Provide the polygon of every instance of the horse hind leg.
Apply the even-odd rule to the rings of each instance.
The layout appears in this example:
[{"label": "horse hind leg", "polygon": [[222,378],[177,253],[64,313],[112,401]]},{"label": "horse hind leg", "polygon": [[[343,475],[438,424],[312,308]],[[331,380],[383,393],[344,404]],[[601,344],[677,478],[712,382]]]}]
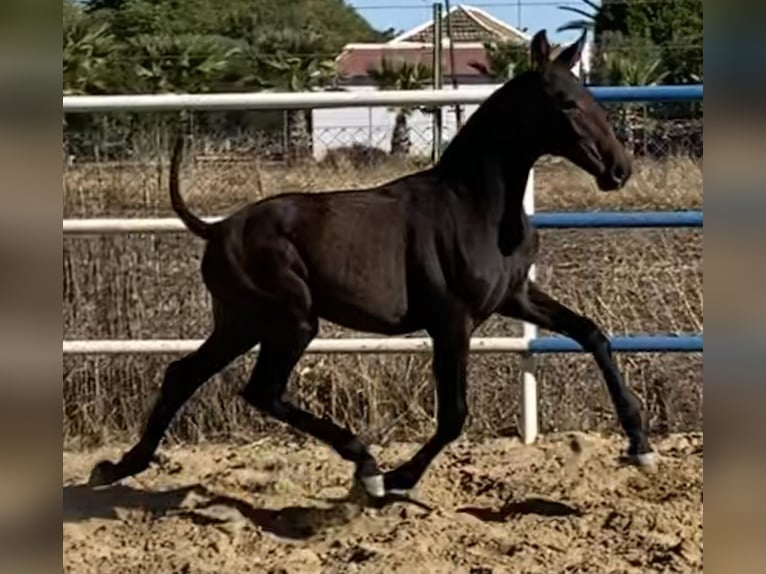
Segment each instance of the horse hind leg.
[{"label": "horse hind leg", "polygon": [[246,352],[258,343],[258,337],[252,330],[252,325],[222,319],[222,314],[217,310],[214,330],[205,342],[195,351],[169,364],[166,370],[159,394],[150,412],[140,440],[116,463],[103,459],[92,469],[89,481],[90,486],[104,486],[141,472],[148,467],[167,429],[180,409],[205,382],[236,358]]},{"label": "horse hind leg", "polygon": [[361,484],[368,495],[374,498],[384,497],[383,479],[376,461],[356,435],[327,419],[321,419],[286,400],[284,394],[291,373],[310,342],[317,335],[318,323],[316,318],[289,319],[285,316],[270,323],[279,326],[263,338],[258,358],[250,379],[241,394],[249,404],[280,421],[325,443],[335,450],[342,458],[355,464],[355,480]]}]

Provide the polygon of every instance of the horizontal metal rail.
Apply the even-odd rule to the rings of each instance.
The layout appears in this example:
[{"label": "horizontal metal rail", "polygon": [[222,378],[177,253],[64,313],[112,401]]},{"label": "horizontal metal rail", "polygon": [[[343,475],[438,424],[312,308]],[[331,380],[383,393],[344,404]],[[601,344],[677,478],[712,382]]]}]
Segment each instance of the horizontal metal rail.
[{"label": "horizontal metal rail", "polygon": [[538,212],[530,216],[532,223],[539,228],[555,228],[559,229],[576,228],[674,228],[703,227],[703,212],[699,210],[691,210],[687,211],[644,211],[622,212],[561,212],[554,213]]},{"label": "horizontal metal rail", "polygon": [[[656,335],[638,335],[616,336],[610,339],[612,351],[625,353],[674,352],[703,352],[703,334],[667,335]],[[529,352],[535,354],[562,353],[573,353],[584,352],[583,348],[575,341],[569,338],[556,336],[533,339],[529,343]]]},{"label": "horizontal metal rail", "polygon": [[[257,109],[261,110],[306,109],[349,107],[381,107],[425,105],[479,104],[498,88],[472,90],[386,90],[366,92],[260,92],[193,94],[139,94],[133,95],[63,96],[63,113],[81,113],[125,111],[224,110],[238,110]],[[603,102],[649,102],[672,101],[698,101],[703,99],[703,84],[692,85],[631,87],[613,86],[590,87],[595,98]]]},{"label": "horizontal metal rail", "polygon": [[[539,228],[606,228],[703,227],[703,211],[638,211],[636,212],[560,212],[552,213],[538,212],[530,216],[532,223]],[[127,233],[165,233],[185,231],[184,225],[177,217],[168,218],[115,218],[69,219],[63,220],[63,233],[67,235],[120,234]],[[222,217],[207,217],[203,219],[209,222],[219,221]]]},{"label": "horizontal metal rail", "polygon": [[[203,340],[166,339],[162,340],[84,340],[63,342],[63,354],[168,354],[193,352],[202,344]],[[343,353],[426,353],[432,350],[431,338],[419,337],[378,337],[372,338],[316,339],[306,348],[308,353],[330,354]],[[553,336],[537,338],[529,341],[519,337],[479,337],[471,339],[471,351],[481,353],[528,352],[536,354],[585,352],[575,340],[564,337]],[[611,338],[612,349],[616,352],[632,353],[645,352],[703,352],[703,337],[700,333],[679,335],[638,335],[616,336]]]}]

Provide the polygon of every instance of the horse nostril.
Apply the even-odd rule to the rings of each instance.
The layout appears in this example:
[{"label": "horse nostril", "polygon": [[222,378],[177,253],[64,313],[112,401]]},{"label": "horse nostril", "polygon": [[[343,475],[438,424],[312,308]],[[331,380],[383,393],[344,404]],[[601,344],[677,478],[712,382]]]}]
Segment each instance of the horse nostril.
[{"label": "horse nostril", "polygon": [[611,171],[611,175],[612,179],[616,182],[624,183],[628,179],[630,175],[630,167],[621,163],[616,163],[618,164],[613,165]]}]

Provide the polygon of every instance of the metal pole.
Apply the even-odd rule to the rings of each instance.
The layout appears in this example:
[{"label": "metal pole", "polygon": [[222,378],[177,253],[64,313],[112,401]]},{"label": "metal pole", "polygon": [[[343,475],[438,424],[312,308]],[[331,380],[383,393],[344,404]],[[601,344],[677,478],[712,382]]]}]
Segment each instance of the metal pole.
[{"label": "metal pole", "polygon": [[[450,0],[445,0],[445,5],[447,16],[446,20],[447,28],[447,37],[449,41],[450,74],[452,86],[454,90],[458,90],[458,85],[455,66],[454,40],[452,35],[451,20],[451,13]],[[456,130],[460,130],[462,123],[462,108],[458,102],[455,106]]]},{"label": "metal pole", "polygon": [[[326,354],[347,353],[380,353],[384,354],[407,353],[433,353],[433,343],[429,337],[375,337],[371,338],[346,338],[314,339],[307,348],[305,352]],[[188,353],[197,350],[204,340],[184,340],[166,339],[128,340],[63,340],[63,354],[133,354]],[[534,354],[565,353],[588,353],[581,345],[572,339],[564,336],[546,336],[527,341],[518,337],[473,337],[470,342],[470,351],[476,353],[530,353]],[[702,353],[704,349],[703,332],[683,334],[632,334],[610,336],[610,342],[613,352],[647,353],[690,352]],[[252,350],[260,349],[257,344]]]},{"label": "metal pole", "polygon": [[[535,359],[532,353],[527,352],[522,355],[521,363],[522,377],[522,407],[523,428],[522,435],[524,444],[532,444],[538,436],[537,387],[537,382],[535,374]],[[530,170],[523,199],[523,207],[528,216],[532,216],[535,211],[534,182],[534,171]],[[523,340],[531,341],[537,338],[538,334],[537,326],[531,323],[523,322]],[[536,268],[533,264],[529,270],[529,280],[534,281],[536,277]]]},{"label": "metal pole", "polygon": [[[440,3],[433,3],[433,90],[442,90],[442,30],[441,26],[442,16],[442,7]],[[442,112],[441,107],[436,106],[433,111],[432,162],[437,162],[440,158],[442,135]]]},{"label": "metal pole", "polygon": [[[703,228],[704,222],[702,210],[681,210],[677,211],[568,212],[546,212],[530,213],[531,224],[540,229],[561,229],[672,228]],[[62,234],[66,236],[78,235],[83,236],[109,234],[146,233],[172,233],[187,232],[184,224],[176,217],[165,218],[107,218],[63,219]],[[203,217],[202,219],[209,222],[221,221],[222,217]]]}]

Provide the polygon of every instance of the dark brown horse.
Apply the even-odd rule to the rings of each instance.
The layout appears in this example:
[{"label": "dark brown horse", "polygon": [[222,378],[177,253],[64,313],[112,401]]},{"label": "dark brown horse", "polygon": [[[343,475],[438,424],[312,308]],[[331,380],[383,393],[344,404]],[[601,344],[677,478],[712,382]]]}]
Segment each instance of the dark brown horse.
[{"label": "dark brown horse", "polygon": [[[584,36],[552,60],[545,30],[535,34],[531,44],[533,69],[514,78],[492,94],[457,134],[435,166],[372,189],[283,194],[249,205],[214,225],[204,222],[188,210],[179,193],[179,171],[184,140],[179,138],[172,155],[170,192],[173,208],[188,228],[207,241],[201,274],[213,300],[214,329],[198,350],[168,365],[162,386],[140,441],[116,463],[102,461],[92,470],[91,485],[104,485],[147,469],[167,428],[179,409],[205,381],[260,342],[260,351],[250,379],[240,394],[254,407],[328,444],[343,458],[356,464],[355,477],[373,498],[413,488],[441,450],[460,435],[467,415],[466,376],[471,333],[493,314],[516,318],[573,338],[592,354],[601,370],[619,420],[628,438],[628,460],[643,467],[654,467],[654,458],[638,401],[624,381],[613,360],[608,339],[594,323],[546,295],[526,276],[538,250],[538,239],[521,205],[526,182],[534,162],[545,153],[562,156],[591,174],[602,191],[621,189],[631,175],[631,162],[595,99],[570,71],[580,58]],[[438,426],[434,436],[406,463],[383,474],[365,445],[350,431],[295,406],[283,398],[290,374],[318,330],[319,318],[356,330],[392,335],[425,329],[433,341],[433,366],[438,398]]]}]

